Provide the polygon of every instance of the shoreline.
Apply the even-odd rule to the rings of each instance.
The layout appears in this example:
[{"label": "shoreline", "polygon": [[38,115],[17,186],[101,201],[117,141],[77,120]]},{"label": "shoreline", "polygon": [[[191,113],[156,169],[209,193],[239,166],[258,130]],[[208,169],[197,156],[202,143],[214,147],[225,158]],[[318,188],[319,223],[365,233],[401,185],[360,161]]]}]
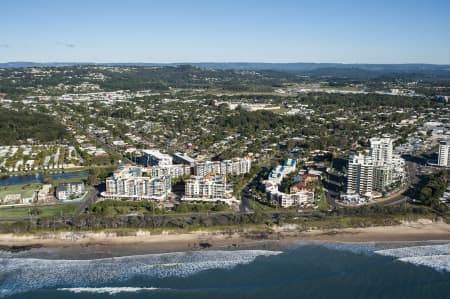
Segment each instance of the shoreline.
[{"label": "shoreline", "polygon": [[255,229],[203,231],[201,230],[185,233],[173,231],[164,231],[160,233],[154,233],[144,230],[129,231],[132,235],[120,236],[116,233],[107,231],[74,233],[68,232],[45,233],[25,235],[0,234],[0,251],[23,254],[30,252],[38,254],[49,251],[76,258],[116,256],[140,254],[201,250],[230,250],[257,249],[278,250],[297,243],[314,241],[325,242],[343,242],[347,243],[370,242],[384,243],[407,242],[450,241],[450,225],[443,222],[422,219],[412,222],[405,221],[398,225],[390,226],[377,226],[361,228],[321,229],[311,229],[303,232],[297,224],[286,224],[265,229]]}]

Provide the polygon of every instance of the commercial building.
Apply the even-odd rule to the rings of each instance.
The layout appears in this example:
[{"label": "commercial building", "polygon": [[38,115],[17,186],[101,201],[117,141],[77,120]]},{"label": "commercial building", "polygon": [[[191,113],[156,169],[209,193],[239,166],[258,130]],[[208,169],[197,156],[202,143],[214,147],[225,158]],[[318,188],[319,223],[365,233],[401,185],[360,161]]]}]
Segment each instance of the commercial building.
[{"label": "commercial building", "polygon": [[450,167],[450,142],[448,141],[441,141],[439,145],[438,160],[438,165],[444,167]]},{"label": "commercial building", "polygon": [[136,200],[149,199],[163,200],[167,198],[171,188],[171,179],[170,175],[165,175],[158,177],[153,177],[153,178],[142,176],[142,167],[124,166],[119,166],[112,176],[106,179],[106,192],[101,193],[103,197],[111,199],[132,199]]},{"label": "commercial building", "polygon": [[191,178],[185,181],[185,195],[182,200],[195,201],[223,201],[229,203],[232,199],[231,195],[232,191],[232,187],[226,184],[226,176],[222,175],[209,175],[204,177],[198,176],[191,176]]}]

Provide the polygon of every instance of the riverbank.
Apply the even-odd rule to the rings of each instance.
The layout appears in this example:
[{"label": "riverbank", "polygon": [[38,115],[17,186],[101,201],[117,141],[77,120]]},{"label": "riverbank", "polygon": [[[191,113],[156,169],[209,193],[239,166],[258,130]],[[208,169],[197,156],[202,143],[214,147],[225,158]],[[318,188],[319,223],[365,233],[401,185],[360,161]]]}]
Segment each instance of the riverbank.
[{"label": "riverbank", "polygon": [[366,227],[362,228],[320,229],[302,230],[300,226],[292,224],[262,228],[229,229],[213,230],[209,231],[201,230],[191,232],[169,231],[154,232],[143,230],[129,231],[125,234],[113,231],[71,233],[67,232],[43,233],[28,235],[0,234],[0,250],[17,252],[26,251],[31,249],[41,251],[51,248],[57,250],[62,249],[70,255],[81,258],[85,255],[91,257],[97,254],[101,256],[130,255],[137,254],[196,250],[205,249],[247,249],[251,248],[278,249],[300,241],[360,242],[400,242],[442,240],[450,240],[450,225],[443,222],[421,219],[413,222],[405,221],[399,225]]}]

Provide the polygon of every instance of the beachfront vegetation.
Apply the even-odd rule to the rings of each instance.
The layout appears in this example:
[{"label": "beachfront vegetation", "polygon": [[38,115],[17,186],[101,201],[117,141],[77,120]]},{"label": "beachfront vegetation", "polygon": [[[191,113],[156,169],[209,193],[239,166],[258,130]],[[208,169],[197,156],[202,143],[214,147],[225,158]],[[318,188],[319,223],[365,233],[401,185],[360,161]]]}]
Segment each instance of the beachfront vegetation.
[{"label": "beachfront vegetation", "polygon": [[190,203],[182,202],[176,205],[174,209],[167,209],[150,200],[134,201],[105,200],[96,203],[90,206],[89,211],[90,214],[95,215],[112,217],[110,216],[137,215],[144,215],[148,214],[155,215],[185,213],[197,213],[218,212],[231,211],[230,207],[223,203]]},{"label": "beachfront vegetation", "polygon": [[450,182],[450,173],[448,170],[444,170],[427,178],[427,181],[424,187],[420,190],[418,200],[424,205],[429,206],[436,210],[440,212],[448,211],[448,207],[440,202],[440,199],[447,188]]},{"label": "beachfront vegetation", "polygon": [[[141,211],[147,209],[147,213],[135,213],[124,215],[125,209],[137,209],[133,204],[128,202],[122,206],[115,206],[110,201],[103,204],[97,202],[94,206],[97,211],[79,215],[74,215],[75,207],[67,212],[67,217],[57,217],[65,205],[58,205],[49,210],[42,209],[42,213],[26,220],[20,220],[0,223],[0,232],[6,233],[11,232],[20,233],[51,230],[74,231],[99,230],[120,228],[127,229],[192,229],[219,228],[240,229],[257,225],[263,225],[269,230],[275,225],[286,223],[293,223],[301,225],[304,229],[323,228],[365,227],[369,226],[398,224],[403,220],[413,220],[421,218],[428,218],[435,219],[436,215],[432,210],[426,207],[395,206],[391,207],[375,206],[364,206],[357,208],[350,208],[335,210],[331,212],[323,212],[317,211],[309,213],[299,213],[295,211],[266,211],[260,210],[250,214],[227,212],[203,213],[169,213],[161,212],[160,214],[149,212],[147,206],[142,206]],[[118,209],[122,215],[116,214]]]}]

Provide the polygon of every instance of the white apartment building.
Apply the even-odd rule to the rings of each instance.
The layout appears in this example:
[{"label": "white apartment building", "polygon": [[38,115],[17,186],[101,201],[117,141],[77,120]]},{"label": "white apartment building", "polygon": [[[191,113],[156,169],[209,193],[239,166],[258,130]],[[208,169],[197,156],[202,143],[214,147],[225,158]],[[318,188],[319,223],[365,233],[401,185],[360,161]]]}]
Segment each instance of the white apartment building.
[{"label": "white apartment building", "polygon": [[450,145],[449,141],[441,141],[439,145],[438,160],[438,165],[444,167],[450,167]]},{"label": "white apartment building", "polygon": [[191,176],[191,178],[185,181],[185,195],[182,200],[193,201],[209,201],[213,202],[218,201],[223,201],[229,203],[231,199],[232,187],[226,184],[226,177],[222,175],[212,175],[204,177],[198,176]]},{"label": "white apartment building", "polygon": [[390,138],[376,138],[376,137],[370,139],[370,155],[373,161],[374,166],[375,165],[379,165],[390,164],[392,160],[393,148],[393,140]]},{"label": "white apartment building", "polygon": [[281,207],[286,208],[294,206],[300,206],[314,203],[314,192],[308,191],[303,191],[289,194],[281,192],[278,189],[279,185],[282,181],[285,176],[295,171],[296,169],[296,161],[292,159],[287,159],[284,163],[273,168],[269,174],[268,179],[264,183],[266,192],[269,199],[277,201]]},{"label": "white apartment building", "polygon": [[285,176],[295,171],[296,169],[296,161],[292,159],[289,159],[285,161],[283,165],[279,165],[273,168],[269,174],[268,181],[269,181],[275,184],[280,184]]},{"label": "white apartment building", "polygon": [[172,165],[173,161],[173,159],[171,155],[161,153],[159,150],[143,150],[142,152],[141,163],[145,166],[165,166]]},{"label": "white apartment building", "polygon": [[265,185],[265,190],[269,199],[277,201],[281,207],[286,208],[295,206],[299,206],[306,205],[314,203],[314,192],[310,191],[302,191],[290,194],[284,193],[278,190],[278,183],[274,183],[266,180]]},{"label": "white apartment building", "polygon": [[391,138],[383,137],[385,138],[370,138],[370,155],[366,156],[361,154],[349,156],[347,180],[347,194],[358,194],[362,196],[371,198],[372,191],[383,192],[387,192],[391,191],[393,183],[399,182],[403,182],[405,178],[405,161],[399,156],[393,154],[393,142]]},{"label": "white apartment building", "polygon": [[171,178],[169,175],[151,178],[142,176],[142,167],[121,166],[114,172],[113,176],[106,179],[106,191],[101,194],[104,197],[110,199],[131,199],[135,200],[150,199],[162,200],[166,199],[171,187]]},{"label": "white apartment building", "polygon": [[251,160],[247,158],[234,158],[230,160],[216,161],[208,161],[196,163],[194,166],[194,176],[205,176],[210,174],[225,175],[231,174],[232,175],[239,175],[249,173],[251,168]]},{"label": "white apartment building", "polygon": [[288,194],[282,193],[281,197],[279,201],[281,206],[285,208],[295,206],[300,206],[313,203],[314,201],[314,192],[297,192],[292,194]]},{"label": "white apartment building", "polygon": [[151,178],[170,175],[172,178],[176,178],[185,176],[189,176],[191,173],[191,168],[189,165],[179,164],[173,164],[175,165],[153,166],[143,169],[143,172],[148,174]]},{"label": "white apartment building", "polygon": [[193,166],[195,164],[196,160],[190,157],[185,154],[181,153],[176,153],[174,154],[173,155],[173,162],[181,164],[185,164]]},{"label": "white apartment building", "polygon": [[[71,198],[72,197],[80,196],[85,190],[84,184],[81,182],[77,183],[64,183],[57,186],[56,191],[56,196],[58,200],[67,200]],[[45,196],[45,191],[42,191],[43,195],[41,196]],[[47,195],[49,193],[48,189],[47,191]]]},{"label": "white apartment building", "polygon": [[374,168],[373,161],[371,157],[360,154],[350,156],[349,161],[348,167],[347,184],[347,193],[351,194],[353,193],[357,193],[361,195],[371,197],[373,182],[373,172]]}]

